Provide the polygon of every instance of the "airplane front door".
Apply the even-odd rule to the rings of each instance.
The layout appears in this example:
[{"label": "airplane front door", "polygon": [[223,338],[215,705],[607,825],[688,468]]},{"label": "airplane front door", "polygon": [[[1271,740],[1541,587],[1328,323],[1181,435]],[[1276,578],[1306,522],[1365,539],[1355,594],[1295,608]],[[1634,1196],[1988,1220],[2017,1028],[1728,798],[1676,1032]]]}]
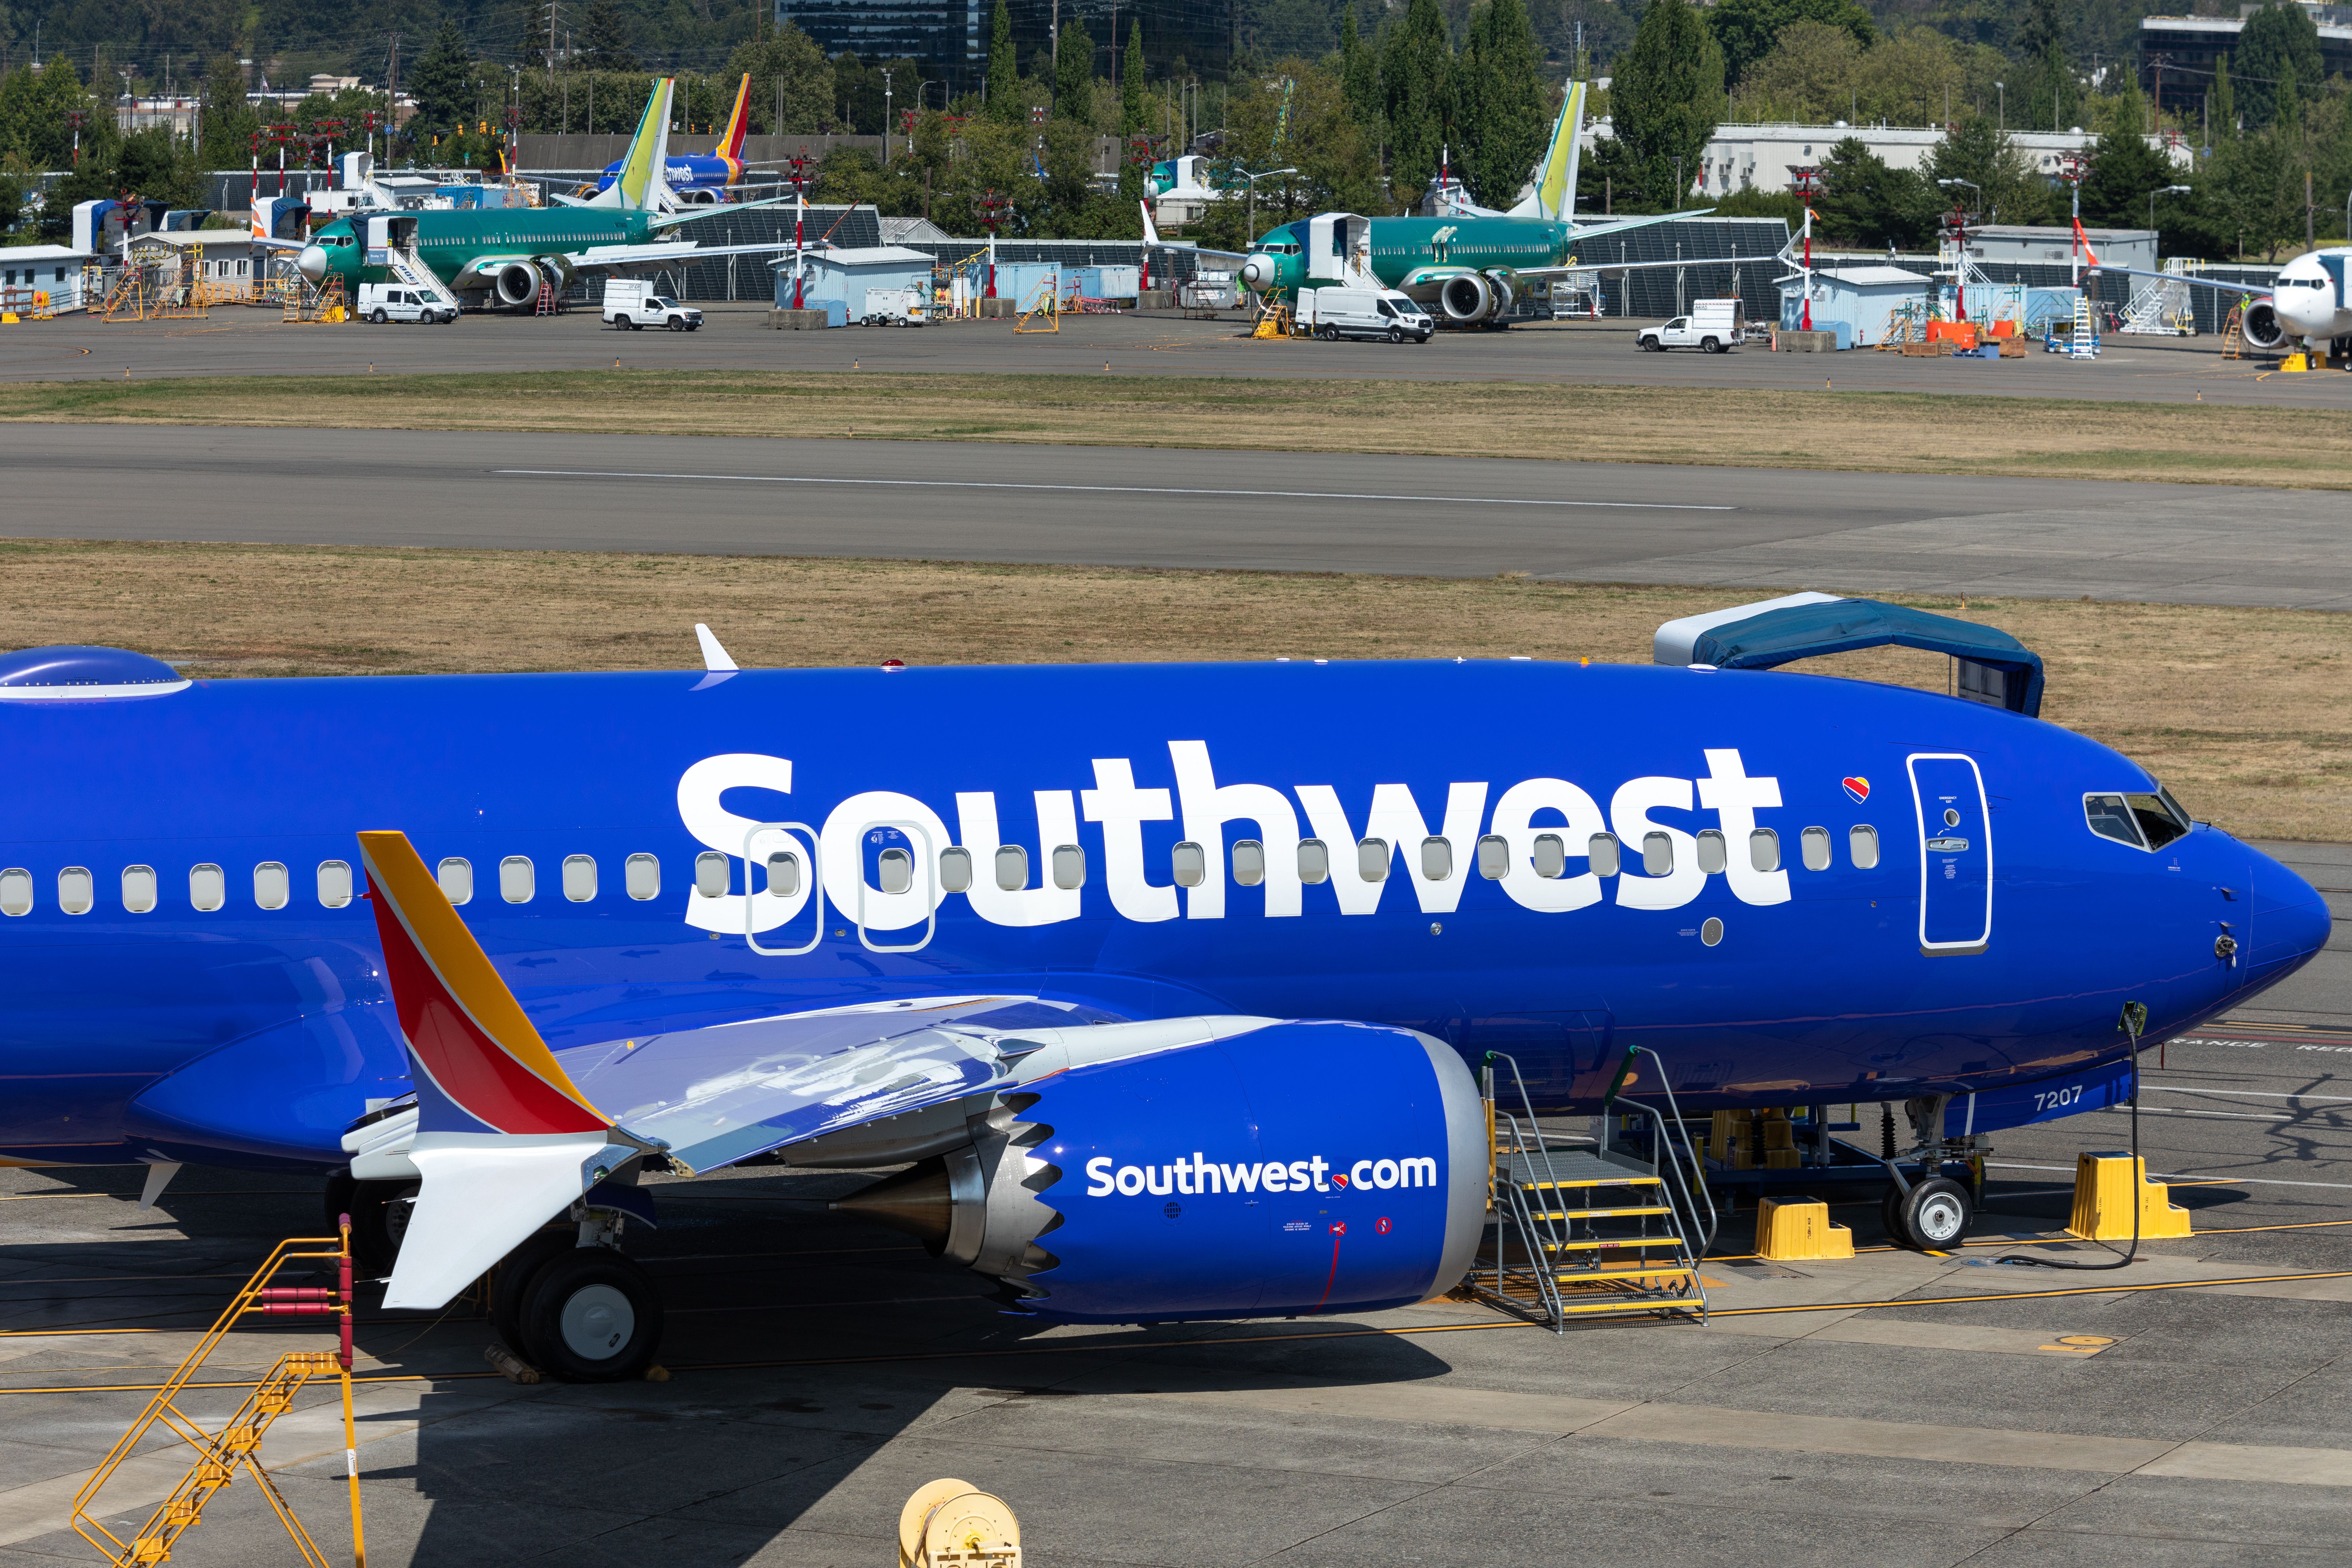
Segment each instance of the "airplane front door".
[{"label": "airplane front door", "polygon": [[1992,848],[1989,813],[1981,773],[1972,757],[1955,753],[1917,753],[1906,759],[1917,816],[1921,871],[1919,945],[1924,955],[1960,955],[1984,952],[1989,945],[1992,919]]}]

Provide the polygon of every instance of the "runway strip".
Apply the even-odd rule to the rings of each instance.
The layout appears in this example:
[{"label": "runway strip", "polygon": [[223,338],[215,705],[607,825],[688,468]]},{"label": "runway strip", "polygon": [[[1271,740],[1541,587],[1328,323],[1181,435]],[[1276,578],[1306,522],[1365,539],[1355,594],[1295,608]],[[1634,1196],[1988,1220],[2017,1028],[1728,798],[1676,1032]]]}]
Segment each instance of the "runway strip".
[{"label": "runway strip", "polygon": [[670,480],[1040,491],[1100,494],[1164,495],[1226,499],[1277,499],[1395,502],[1424,504],[1517,506],[1727,512],[1738,510],[1731,505],[1449,495],[1386,494],[1368,492],[1210,489],[1201,488],[1057,484],[1025,482],[779,475],[709,474],[575,470],[496,469],[496,476]]}]

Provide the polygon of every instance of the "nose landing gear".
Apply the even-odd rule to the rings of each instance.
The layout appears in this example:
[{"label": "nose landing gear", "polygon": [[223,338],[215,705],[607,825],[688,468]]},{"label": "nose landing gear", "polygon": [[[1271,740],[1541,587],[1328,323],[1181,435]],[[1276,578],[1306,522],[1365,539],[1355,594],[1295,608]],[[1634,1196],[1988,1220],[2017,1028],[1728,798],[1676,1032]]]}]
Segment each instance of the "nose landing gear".
[{"label": "nose landing gear", "polygon": [[[1942,1132],[1949,1095],[1930,1095],[1906,1100],[1903,1110],[1914,1133],[1912,1150],[1897,1155],[1892,1104],[1883,1107],[1882,1157],[1890,1183],[1882,1201],[1881,1218],[1887,1236],[1897,1245],[1922,1251],[1946,1251],[1963,1243],[1981,1200],[1982,1156],[1990,1151],[1981,1134],[1948,1138]],[[1965,1162],[1973,1177],[1966,1184],[1943,1174],[1948,1162]],[[1915,1163],[1919,1174],[1907,1176],[1902,1166]]]}]

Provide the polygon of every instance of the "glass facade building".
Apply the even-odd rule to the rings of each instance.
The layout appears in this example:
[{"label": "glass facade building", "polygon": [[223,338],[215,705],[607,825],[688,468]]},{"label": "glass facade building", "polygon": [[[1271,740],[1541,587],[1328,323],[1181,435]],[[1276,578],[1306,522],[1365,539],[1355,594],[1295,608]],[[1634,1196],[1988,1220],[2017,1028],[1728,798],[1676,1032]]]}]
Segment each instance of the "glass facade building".
[{"label": "glass facade building", "polygon": [[[831,57],[850,51],[866,63],[909,58],[922,65],[926,77],[944,79],[953,93],[978,89],[986,68],[994,0],[776,0],[776,19],[799,26]],[[1181,60],[1188,76],[1217,80],[1224,76],[1232,55],[1233,0],[1012,0],[1011,12],[1021,69],[1043,76],[1055,26],[1081,20],[1095,41],[1095,74],[1107,78],[1133,23],[1141,21],[1147,61],[1156,79]]]}]

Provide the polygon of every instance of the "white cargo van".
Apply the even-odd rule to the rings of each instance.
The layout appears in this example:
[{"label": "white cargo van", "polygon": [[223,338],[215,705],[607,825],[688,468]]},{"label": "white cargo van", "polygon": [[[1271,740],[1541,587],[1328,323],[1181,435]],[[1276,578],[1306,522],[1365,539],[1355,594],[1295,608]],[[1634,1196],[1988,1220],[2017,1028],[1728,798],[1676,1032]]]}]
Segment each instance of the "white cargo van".
[{"label": "white cargo van", "polygon": [[1337,340],[1343,337],[1384,337],[1394,343],[1409,340],[1424,344],[1435,331],[1434,323],[1418,304],[1398,290],[1335,285],[1299,290],[1296,319],[1300,327],[1325,340]]},{"label": "white cargo van", "polygon": [[675,331],[698,331],[703,320],[701,311],[655,292],[653,283],[641,279],[612,279],[606,282],[603,298],[602,320],[618,329],[639,330],[650,325]]},{"label": "white cargo van", "polygon": [[1710,353],[1727,353],[1737,347],[1742,337],[1741,301],[1732,299],[1697,300],[1691,314],[1670,321],[1662,327],[1643,329],[1636,336],[1637,348],[1646,352],[1664,352],[1670,348],[1695,347]]},{"label": "white cargo van", "polygon": [[456,321],[459,310],[454,301],[436,290],[401,282],[360,284],[358,292],[357,313],[362,319],[380,325],[389,321],[437,322],[445,324]]}]

